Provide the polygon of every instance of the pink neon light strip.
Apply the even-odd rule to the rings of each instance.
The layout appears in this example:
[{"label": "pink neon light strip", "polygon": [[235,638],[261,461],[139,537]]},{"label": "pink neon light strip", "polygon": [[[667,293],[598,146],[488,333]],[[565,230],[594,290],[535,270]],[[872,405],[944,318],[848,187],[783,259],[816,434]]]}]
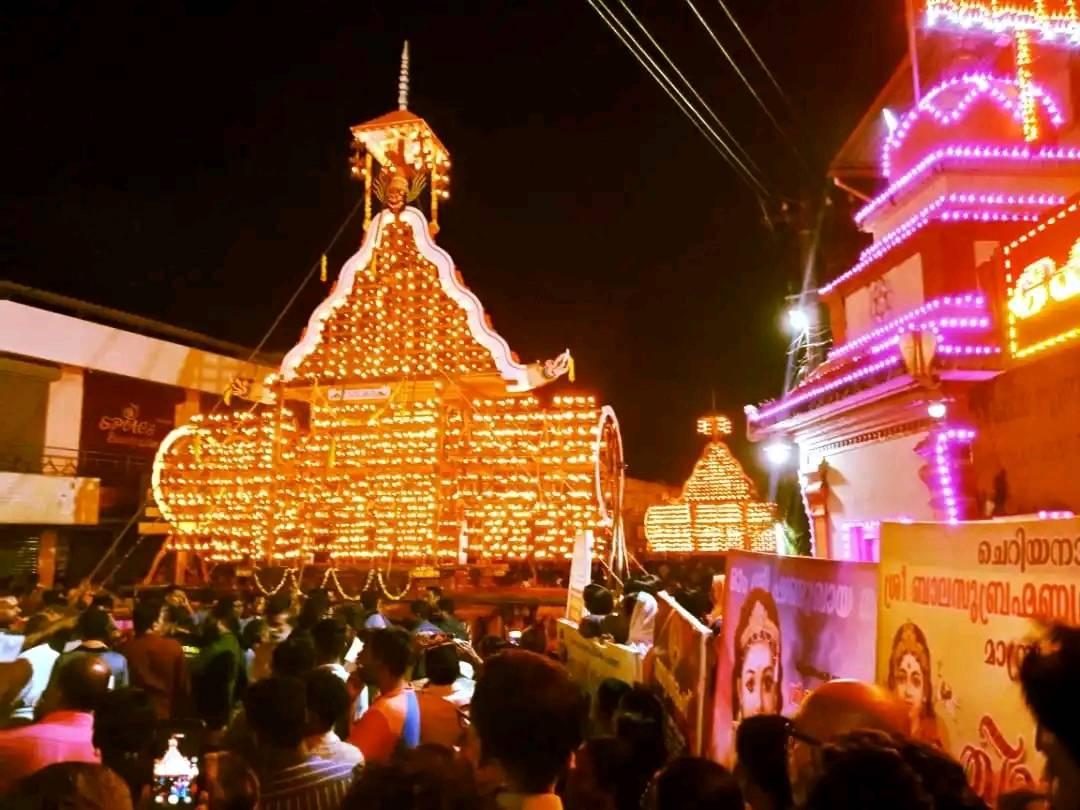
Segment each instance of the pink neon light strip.
[{"label": "pink neon light strip", "polygon": [[986,317],[981,318],[962,318],[929,319],[921,322],[913,323],[899,331],[901,333],[888,338],[880,343],[872,345],[868,351],[868,355],[877,355],[895,346],[899,345],[901,334],[907,331],[929,331],[939,337],[944,330],[953,331],[980,331],[990,328],[990,320]]},{"label": "pink neon light strip", "polygon": [[1000,146],[971,144],[945,147],[934,151],[922,158],[919,163],[899,178],[855,214],[854,219],[858,225],[887,203],[891,202],[900,192],[922,178],[940,163],[947,160],[968,161],[1080,161],[1080,148],[1060,148],[1046,147],[1034,150],[1026,146]]},{"label": "pink neon light strip", "polygon": [[812,385],[794,396],[787,397],[761,410],[755,410],[748,413],[748,418],[752,421],[757,422],[767,419],[776,414],[781,413],[831,390],[838,388],[860,379],[894,367],[900,364],[902,358],[898,355],[894,355],[862,367],[840,377],[817,385]]},{"label": "pink neon light strip", "polygon": [[986,297],[976,294],[967,294],[960,296],[946,296],[930,300],[921,306],[898,317],[833,349],[829,354],[829,360],[840,358],[877,339],[895,332],[915,320],[944,307],[954,307],[962,309],[972,308],[980,311],[985,309]]},{"label": "pink neon light strip", "polygon": [[[942,331],[975,331],[988,329],[991,325],[988,316],[980,318],[930,318],[920,321],[912,322],[900,328],[897,333],[890,336],[881,341],[870,346],[866,353],[870,355],[876,355],[898,345],[902,334],[909,331],[929,331],[939,336]],[[829,360],[836,359],[831,352]]]},{"label": "pink neon light strip", "polygon": [[927,4],[926,20],[928,27],[956,27],[964,29],[980,28],[993,33],[1014,33],[1018,31],[1028,31],[1036,33],[1045,39],[1052,40],[1060,36],[1066,39],[1074,45],[1080,44],[1080,20],[1063,15],[1039,15],[1035,10],[1013,9],[999,9],[960,7],[954,2],[945,3],[940,0],[930,0]]},{"label": "pink neon light strip", "polygon": [[819,294],[827,294],[841,284],[855,276],[896,247],[906,241],[935,219],[944,221],[1015,222],[1037,221],[1039,213],[1015,213],[987,210],[976,211],[958,210],[941,210],[946,204],[961,205],[970,204],[970,199],[1006,199],[1006,206],[1038,207],[1042,208],[1064,202],[1064,196],[1041,194],[1024,195],[972,194],[951,193],[939,197],[913,216],[862,251],[858,262],[850,269],[819,289]]},{"label": "pink neon light strip", "polygon": [[946,355],[963,356],[988,356],[1000,354],[1002,350],[1001,346],[991,345],[958,345],[939,343],[937,347],[937,351]]},{"label": "pink neon light strip", "polygon": [[[809,386],[793,396],[787,397],[762,410],[748,410],[748,418],[753,422],[759,422],[835,388],[898,364],[902,359],[900,355],[896,354],[819,385]],[[982,357],[1001,354],[1002,348],[996,345],[975,345],[947,344],[939,342],[936,349],[943,354],[955,357]],[[966,322],[962,324],[953,324],[953,327],[988,329],[991,323],[987,317],[979,319],[957,319]],[[899,344],[899,335],[871,348],[870,353],[872,357]],[[934,333],[940,337],[941,331],[935,327],[930,327]]]},{"label": "pink neon light strip", "polygon": [[[1016,88],[1016,81],[986,73],[966,73],[942,81],[925,94],[920,102],[903,117],[894,131],[886,138],[882,148],[881,162],[882,172],[887,179],[891,176],[892,154],[902,146],[915,123],[928,114],[940,125],[949,126],[960,121],[970,105],[980,98],[988,97],[1000,106],[1018,122],[1023,124],[1023,114],[1019,106],[1008,97],[1001,87]],[[1051,123],[1057,128],[1065,122],[1059,107],[1044,89],[1033,83],[1031,89],[1035,99],[1041,101]],[[939,110],[934,101],[944,92],[961,85],[972,86],[951,111]]]},{"label": "pink neon light strip", "polygon": [[[945,332],[974,330],[983,332],[991,327],[989,316],[967,317],[939,314],[934,317],[925,317],[945,307],[967,308],[984,311],[986,298],[978,294],[966,294],[959,296],[947,296],[930,301],[918,308],[830,352],[829,362],[841,359],[863,348],[871,359],[899,345],[901,334],[908,331],[929,330],[938,337],[937,351],[952,357],[980,357],[1001,354],[1001,346],[944,343],[941,338]],[[836,378],[793,391],[786,397],[760,410],[748,410],[748,418],[753,422],[759,422],[834,389],[898,364],[903,358],[896,353]]]},{"label": "pink neon light strip", "polygon": [[947,518],[952,523],[958,522],[959,514],[956,491],[958,474],[956,460],[950,445],[957,444],[967,444],[975,439],[975,430],[963,428],[948,428],[938,431],[935,442],[935,459],[938,489],[945,501]]}]

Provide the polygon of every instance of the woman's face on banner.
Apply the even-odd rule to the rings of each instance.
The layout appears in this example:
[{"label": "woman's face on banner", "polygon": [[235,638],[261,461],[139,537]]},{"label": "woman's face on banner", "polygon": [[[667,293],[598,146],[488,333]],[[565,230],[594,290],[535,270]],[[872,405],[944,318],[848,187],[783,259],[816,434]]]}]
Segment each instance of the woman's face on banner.
[{"label": "woman's face on banner", "polygon": [[905,653],[901,658],[897,665],[894,675],[895,690],[898,696],[909,708],[912,717],[917,717],[921,709],[925,689],[924,674],[915,656],[910,653]]},{"label": "woman's face on banner", "polygon": [[776,663],[768,642],[757,642],[748,646],[743,662],[739,686],[740,707],[743,718],[764,714],[775,714],[779,712],[776,676]]}]

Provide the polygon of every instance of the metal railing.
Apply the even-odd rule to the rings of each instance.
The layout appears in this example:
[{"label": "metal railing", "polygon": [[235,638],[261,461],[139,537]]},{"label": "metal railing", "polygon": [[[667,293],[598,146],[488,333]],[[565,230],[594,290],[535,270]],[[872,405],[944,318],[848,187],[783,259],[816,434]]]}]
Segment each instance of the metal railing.
[{"label": "metal railing", "polygon": [[14,472],[60,476],[88,475],[95,477],[108,477],[126,478],[145,475],[152,466],[152,458],[117,453],[17,443],[0,444],[0,472]]}]

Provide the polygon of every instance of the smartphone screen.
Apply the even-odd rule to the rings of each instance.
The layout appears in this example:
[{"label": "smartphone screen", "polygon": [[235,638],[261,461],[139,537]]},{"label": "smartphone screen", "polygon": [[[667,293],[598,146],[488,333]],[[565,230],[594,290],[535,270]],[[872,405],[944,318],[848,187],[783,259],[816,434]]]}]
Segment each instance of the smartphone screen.
[{"label": "smartphone screen", "polygon": [[198,759],[196,755],[187,756],[185,750],[185,735],[180,732],[169,735],[164,755],[155,761],[153,799],[155,805],[186,806],[193,806],[197,795],[196,780],[199,773]]},{"label": "smartphone screen", "polygon": [[185,776],[172,777],[155,775],[154,782],[154,804],[163,804],[175,806],[190,806],[194,805],[195,789],[193,779]]}]

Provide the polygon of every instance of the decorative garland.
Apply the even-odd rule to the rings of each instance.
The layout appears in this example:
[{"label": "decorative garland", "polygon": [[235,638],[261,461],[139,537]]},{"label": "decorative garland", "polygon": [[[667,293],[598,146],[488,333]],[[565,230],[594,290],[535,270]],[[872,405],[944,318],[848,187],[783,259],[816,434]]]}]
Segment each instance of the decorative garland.
[{"label": "decorative garland", "polygon": [[363,592],[352,595],[347,593],[341,584],[335,568],[329,568],[323,581],[324,586],[328,579],[331,581],[334,587],[341,596],[348,601],[359,601]]},{"label": "decorative garland", "polygon": [[252,570],[252,579],[258,591],[264,596],[270,596],[279,592],[283,587],[288,579],[292,578],[295,583],[296,579],[295,572],[291,569],[286,569],[279,582],[273,589],[267,590],[259,580],[257,571]]},{"label": "decorative garland", "polygon": [[398,593],[392,593],[388,588],[383,575],[374,568],[370,569],[360,593],[351,594],[346,591],[339,580],[337,569],[332,567],[325,571],[320,587],[326,587],[328,583],[347,601],[359,601],[362,594],[373,587],[377,588],[388,600],[397,601],[403,599],[408,593],[412,586],[413,580],[413,575],[409,573],[405,588]]},{"label": "decorative garland", "polygon": [[413,578],[411,572],[408,576],[406,584],[403,590],[396,594],[389,591],[384,578],[381,572],[376,572],[376,581],[377,585],[384,596],[393,601],[397,601],[403,599],[408,593],[412,585]]}]

